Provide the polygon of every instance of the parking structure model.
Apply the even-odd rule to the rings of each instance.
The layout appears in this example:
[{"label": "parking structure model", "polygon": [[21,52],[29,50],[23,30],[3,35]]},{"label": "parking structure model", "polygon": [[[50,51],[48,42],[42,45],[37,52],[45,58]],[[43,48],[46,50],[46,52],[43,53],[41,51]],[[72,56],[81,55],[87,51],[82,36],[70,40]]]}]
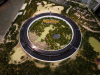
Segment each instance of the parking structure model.
[{"label": "parking structure model", "polygon": [[[73,21],[69,18],[61,14],[55,13],[51,13],[51,12],[49,13],[43,13],[36,15],[33,17],[28,19],[23,25],[20,31],[19,37],[21,45],[23,48],[23,50],[31,56],[37,59],[42,61],[51,62],[60,61],[66,59],[72,55],[75,51],[77,51],[81,43],[81,34],[80,30],[77,25],[76,25],[74,21]],[[37,47],[33,44],[31,42],[28,37],[28,32],[29,28],[31,25],[33,23],[38,20],[42,18],[46,18],[44,17],[51,17],[58,18],[64,21],[69,25],[72,30],[72,38],[70,43],[65,47],[59,50],[55,51],[49,51],[41,49]],[[54,35],[57,36],[59,35]]]}]

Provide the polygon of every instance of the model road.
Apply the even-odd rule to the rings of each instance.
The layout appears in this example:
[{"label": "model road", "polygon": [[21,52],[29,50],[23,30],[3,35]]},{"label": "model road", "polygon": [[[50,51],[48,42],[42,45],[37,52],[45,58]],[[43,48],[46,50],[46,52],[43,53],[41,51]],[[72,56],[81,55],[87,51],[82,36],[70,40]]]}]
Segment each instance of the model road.
[{"label": "model road", "polygon": [[[80,30],[76,24],[69,18],[63,15],[56,13],[43,13],[38,15],[37,15],[27,20],[23,25],[20,31],[20,42],[25,52],[32,56],[32,57],[36,58],[40,60],[48,61],[49,62],[63,60],[70,56],[76,51],[77,51],[78,48],[81,42],[81,34]],[[63,19],[68,22],[71,26],[73,30],[73,35],[74,33],[72,40],[69,45],[62,49],[57,51],[50,51],[42,50],[33,45],[29,40],[27,34],[28,36],[28,28],[31,23],[38,18],[43,17],[45,16],[50,16],[48,17],[53,16],[55,16]]]}]

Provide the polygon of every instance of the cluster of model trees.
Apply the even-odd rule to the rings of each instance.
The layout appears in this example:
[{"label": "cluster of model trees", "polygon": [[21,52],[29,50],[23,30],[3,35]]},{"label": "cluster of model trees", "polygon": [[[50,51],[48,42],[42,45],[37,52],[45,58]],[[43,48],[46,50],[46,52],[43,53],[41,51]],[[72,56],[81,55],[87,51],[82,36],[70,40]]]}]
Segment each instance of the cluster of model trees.
[{"label": "cluster of model trees", "polygon": [[[48,18],[50,17],[46,18],[44,18],[40,19],[32,24],[30,28],[30,31],[37,34],[39,37],[42,33],[43,31],[44,33],[44,28],[49,27],[51,25],[53,25],[53,29],[55,30],[50,30],[49,32],[45,37],[45,39],[41,39],[41,42],[45,41],[47,43],[48,47],[47,49],[55,49],[53,50],[57,49],[55,50],[60,49],[60,46],[69,44],[70,40],[71,42],[72,33],[71,29],[67,23],[66,22],[59,19],[53,18]],[[52,20],[53,22],[53,20],[58,22],[60,23],[47,23],[43,21],[45,20],[46,21],[47,18],[47,21],[50,20]],[[60,38],[58,39],[54,39],[53,35],[55,34],[59,34]],[[58,42],[59,46],[57,46],[57,44]]]},{"label": "cluster of model trees", "polygon": [[[69,27],[64,27],[60,26],[62,27],[57,27],[52,31],[50,30],[48,35],[47,33],[45,40],[47,44],[48,44],[51,49],[61,49],[59,48],[63,45],[66,45],[64,46],[68,45],[71,40],[72,32],[71,34],[71,29],[66,29]],[[55,34],[57,34],[61,37],[57,39],[56,39],[52,36]],[[65,38],[67,37],[65,36],[71,36],[69,37]],[[59,25],[58,24],[58,26],[59,26]],[[57,45],[58,44],[60,45]]]},{"label": "cluster of model trees", "polygon": [[[89,37],[96,36],[95,38],[99,37],[97,36],[99,35],[100,36],[97,32],[97,34],[95,33],[96,34],[89,32],[88,32],[83,36],[87,36],[83,38],[83,47],[84,51],[83,49],[82,54],[87,60],[94,61],[94,59],[100,54],[98,52],[94,51],[94,48],[90,45],[89,41]],[[99,41],[98,38],[97,40]]]}]

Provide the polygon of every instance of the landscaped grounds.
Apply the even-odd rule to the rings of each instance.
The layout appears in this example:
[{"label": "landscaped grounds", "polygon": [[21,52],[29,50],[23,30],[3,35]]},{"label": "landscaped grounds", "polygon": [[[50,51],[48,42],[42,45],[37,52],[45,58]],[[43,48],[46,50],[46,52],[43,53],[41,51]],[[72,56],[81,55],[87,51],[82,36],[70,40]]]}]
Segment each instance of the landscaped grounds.
[{"label": "landscaped grounds", "polygon": [[[47,17],[40,19],[36,21],[33,23],[32,24],[29,29],[29,39],[33,44],[39,48],[46,50],[58,50],[63,48],[67,46],[70,42],[72,38],[72,31],[69,25],[64,21],[63,20],[51,17]],[[35,37],[37,38],[34,38]]]},{"label": "landscaped grounds", "polygon": [[[100,65],[97,63],[96,58],[98,58],[100,55],[99,49],[97,47],[100,43],[100,19],[98,19],[92,11],[85,5],[81,3],[73,1],[66,1],[69,3],[65,6],[60,4],[57,4],[53,2],[45,0],[44,1],[40,0],[25,0],[25,5],[27,5],[22,7],[25,7],[18,12],[23,14],[18,14],[16,18],[12,23],[4,38],[4,43],[0,43],[0,75],[40,75],[100,75]],[[50,12],[62,14],[70,18],[77,24],[81,31],[82,35],[82,42],[77,52],[72,55],[71,58],[65,60],[60,62],[48,62],[50,63],[40,61],[30,57],[29,55],[25,54],[25,52],[22,52],[23,50],[20,45],[19,40],[19,32],[22,26],[26,20],[38,14],[44,13],[46,12]],[[30,38],[34,38],[30,41],[39,41],[44,44],[40,44],[42,45],[46,45],[45,40],[47,34],[49,34],[49,30],[53,32],[55,29],[56,28],[55,25],[59,23],[58,20],[54,19],[52,20],[56,21],[56,24],[51,23],[53,24],[48,25],[48,20],[46,19],[43,20],[47,22],[45,24],[49,26],[45,27],[44,28],[42,32],[41,30],[41,34],[39,33],[40,34],[35,33],[40,31],[34,31],[29,30],[29,35],[31,34]],[[62,37],[57,33],[56,34],[52,36],[52,39],[55,35],[59,37],[55,39],[57,40]],[[37,28],[38,26],[41,27],[42,27],[42,23],[40,26],[39,26],[39,24],[36,27]],[[59,1],[64,1],[62,0],[56,0],[56,2]],[[41,3],[41,5],[37,5],[37,3]],[[33,24],[32,26],[35,27]],[[63,35],[63,34],[64,33],[60,34]],[[64,26],[63,23],[62,25]],[[40,39],[42,38],[43,40]],[[37,30],[39,30],[38,28]],[[11,60],[11,64],[10,62]],[[42,41],[44,42],[41,42]]]}]

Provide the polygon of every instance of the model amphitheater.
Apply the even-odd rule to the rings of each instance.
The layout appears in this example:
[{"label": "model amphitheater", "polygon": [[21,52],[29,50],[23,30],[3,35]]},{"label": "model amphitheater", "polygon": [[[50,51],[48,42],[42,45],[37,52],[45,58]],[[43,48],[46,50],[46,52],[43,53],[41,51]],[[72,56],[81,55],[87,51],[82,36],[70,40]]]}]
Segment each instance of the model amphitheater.
[{"label": "model amphitheater", "polygon": [[61,49],[67,46],[70,42],[72,38],[72,31],[69,25],[64,21],[60,19],[52,17],[47,17],[39,19],[32,23],[31,23],[29,28],[28,35],[30,42],[36,46],[37,47],[43,50],[47,50],[48,51],[52,50],[52,51]]}]

